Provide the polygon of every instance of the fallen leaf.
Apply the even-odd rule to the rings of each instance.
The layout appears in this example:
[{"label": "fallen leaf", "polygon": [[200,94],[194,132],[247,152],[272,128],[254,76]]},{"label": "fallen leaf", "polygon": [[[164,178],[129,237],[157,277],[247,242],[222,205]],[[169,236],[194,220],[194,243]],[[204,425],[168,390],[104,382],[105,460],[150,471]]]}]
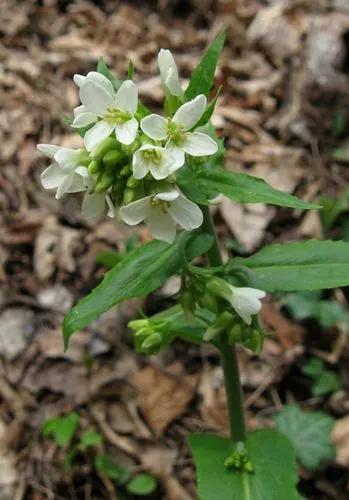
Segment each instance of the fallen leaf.
[{"label": "fallen leaf", "polygon": [[28,309],[16,307],[17,308],[8,308],[0,314],[0,356],[4,356],[8,360],[13,360],[20,354],[21,354],[31,340],[34,330],[34,312]]},{"label": "fallen leaf", "polygon": [[338,420],[337,420],[332,431],[331,438],[332,442],[336,449],[336,462],[340,465],[349,468],[349,416],[346,416]]},{"label": "fallen leaf", "polygon": [[139,390],[138,401],[139,406],[146,420],[157,436],[161,436],[168,425],[182,414],[193,397],[197,376],[175,377],[153,366],[148,366],[137,373],[132,377],[132,381]]},{"label": "fallen leaf", "polygon": [[296,345],[302,344],[302,340],[304,335],[304,329],[299,325],[284,317],[274,304],[270,303],[263,303],[261,314],[261,319],[264,324],[266,329],[272,329],[276,334],[276,336],[284,350],[286,350]]}]

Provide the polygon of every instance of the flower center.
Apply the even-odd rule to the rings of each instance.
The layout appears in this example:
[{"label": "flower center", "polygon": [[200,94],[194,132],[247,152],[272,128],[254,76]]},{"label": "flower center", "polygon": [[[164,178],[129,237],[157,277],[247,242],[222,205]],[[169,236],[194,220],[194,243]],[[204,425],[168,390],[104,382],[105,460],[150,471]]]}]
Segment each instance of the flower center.
[{"label": "flower center", "polygon": [[164,200],[152,198],[151,202],[151,206],[154,208],[159,208],[163,213],[167,213],[169,208],[170,204],[169,202]]},{"label": "flower center", "polygon": [[179,146],[183,144],[185,139],[185,133],[183,129],[177,124],[169,119],[167,131],[169,138],[177,145]]},{"label": "flower center", "polygon": [[115,108],[108,108],[104,118],[105,121],[111,124],[121,124],[126,122],[132,118],[132,116],[128,111],[122,110]]},{"label": "flower center", "polygon": [[159,165],[161,161],[162,157],[161,152],[158,150],[152,149],[148,149],[143,151],[143,157],[145,160],[157,165]]}]

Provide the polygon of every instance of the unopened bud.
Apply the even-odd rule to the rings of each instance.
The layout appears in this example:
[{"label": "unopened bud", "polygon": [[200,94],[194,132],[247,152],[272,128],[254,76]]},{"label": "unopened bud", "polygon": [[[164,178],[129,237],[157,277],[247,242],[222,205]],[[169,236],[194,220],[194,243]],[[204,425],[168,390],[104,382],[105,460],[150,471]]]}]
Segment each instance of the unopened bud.
[{"label": "unopened bud", "polygon": [[242,335],[242,330],[240,325],[236,324],[231,329],[228,334],[228,343],[231,345],[233,345],[238,342],[241,341]]},{"label": "unopened bud", "polygon": [[126,176],[130,175],[132,171],[131,166],[132,165],[128,164],[123,167],[122,168],[119,173],[120,176]]},{"label": "unopened bud", "polygon": [[108,151],[113,149],[117,149],[119,145],[118,141],[113,137],[109,137],[104,141],[103,141],[101,145],[100,145],[93,151],[91,156],[95,159],[96,158],[102,158]]},{"label": "unopened bud", "polygon": [[103,168],[103,167],[100,162],[96,160],[92,160],[89,164],[88,167],[88,171],[90,175],[93,175],[99,173]]},{"label": "unopened bud", "polygon": [[250,337],[250,349],[257,354],[261,352],[263,348],[264,338],[264,336],[262,332],[258,330],[253,330]]},{"label": "unopened bud", "polygon": [[154,352],[158,349],[161,344],[162,339],[160,334],[155,332],[146,338],[143,342],[141,346],[143,350]]},{"label": "unopened bud", "polygon": [[199,300],[201,306],[206,309],[216,314],[218,306],[215,296],[205,293],[207,294],[202,295]]},{"label": "unopened bud", "polygon": [[113,150],[109,150],[103,157],[103,163],[108,166],[110,165],[115,166],[125,159],[125,155],[122,151],[114,149]]},{"label": "unopened bud", "polygon": [[131,175],[127,181],[126,186],[129,188],[134,188],[138,186],[139,182],[140,181],[136,179],[132,176]]},{"label": "unopened bud", "polygon": [[104,192],[105,191],[112,185],[114,180],[114,176],[108,172],[105,172],[97,183],[95,187],[95,191],[98,193]]},{"label": "unopened bud", "polygon": [[123,203],[126,205],[136,200],[137,196],[137,194],[134,189],[126,188],[125,187],[123,199]]}]

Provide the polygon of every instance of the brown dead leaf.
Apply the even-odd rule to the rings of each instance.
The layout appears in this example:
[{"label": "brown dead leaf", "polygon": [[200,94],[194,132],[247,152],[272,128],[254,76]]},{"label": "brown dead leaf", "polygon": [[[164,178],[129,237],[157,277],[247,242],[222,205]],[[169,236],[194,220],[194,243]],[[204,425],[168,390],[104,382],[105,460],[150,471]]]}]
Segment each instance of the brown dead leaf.
[{"label": "brown dead leaf", "polygon": [[222,369],[213,369],[207,366],[206,366],[202,373],[198,391],[202,398],[202,401],[200,407],[200,412],[203,420],[210,428],[224,430],[228,430],[228,416],[226,395],[223,380]]},{"label": "brown dead leaf", "polygon": [[331,438],[332,442],[336,449],[336,462],[340,465],[349,468],[349,416],[346,416],[338,420],[337,420],[332,431]]},{"label": "brown dead leaf", "polygon": [[284,350],[286,350],[296,345],[302,344],[302,340],[304,335],[304,329],[299,325],[284,317],[274,304],[270,303],[263,303],[261,314],[261,319],[264,324],[266,329],[271,328],[276,334],[276,336]]},{"label": "brown dead leaf", "polygon": [[182,414],[193,397],[197,376],[190,376],[175,377],[165,372],[154,366],[148,366],[134,375],[131,379],[139,390],[138,403],[147,421],[157,436],[161,436],[168,425]]}]

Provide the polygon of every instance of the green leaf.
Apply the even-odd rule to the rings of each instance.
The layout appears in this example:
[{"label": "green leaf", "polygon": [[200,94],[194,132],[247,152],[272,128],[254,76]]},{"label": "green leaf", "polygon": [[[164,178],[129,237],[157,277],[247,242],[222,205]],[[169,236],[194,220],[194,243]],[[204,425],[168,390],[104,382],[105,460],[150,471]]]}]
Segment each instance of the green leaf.
[{"label": "green leaf", "polygon": [[215,168],[203,168],[198,171],[179,171],[178,182],[181,189],[192,201],[202,204],[206,204],[220,193],[228,197],[234,201],[242,203],[267,203],[285,207],[304,209],[309,209],[320,208],[319,206],[305,202],[292,195],[273,188],[267,184],[264,180],[247,174],[228,172]]},{"label": "green leaf", "polygon": [[81,435],[80,442],[83,448],[93,447],[97,447],[101,445],[103,441],[101,434],[95,431],[86,431]]},{"label": "green leaf", "polygon": [[111,270],[106,273],[101,283],[66,314],[63,324],[64,343],[66,349],[70,338],[74,332],[82,329],[108,309],[125,300],[135,297],[144,297],[159,287],[172,275],[178,272],[181,264],[179,248],[184,239],[188,239],[187,256],[190,260],[208,250],[212,244],[213,240],[211,235],[182,232],[172,245],[159,241],[153,241],[130,252]]},{"label": "green leaf", "polygon": [[250,258],[237,258],[232,261],[237,264],[246,266],[253,271],[256,281],[255,286],[265,291],[274,292],[305,290],[317,290],[345,286],[349,284],[349,243],[337,241],[323,241],[311,240],[306,242],[270,245],[265,247]]},{"label": "green leaf", "polygon": [[120,252],[114,251],[100,251],[96,256],[96,263],[100,264],[110,269],[112,268],[118,263],[122,260],[123,256]]},{"label": "green leaf", "polygon": [[128,480],[130,475],[130,471],[126,468],[116,465],[114,461],[111,456],[104,454],[106,455],[98,455],[95,459],[95,465],[96,469],[100,471],[104,474],[111,479],[115,481],[119,484],[125,484]]},{"label": "green leaf", "polygon": [[298,495],[296,488],[297,481],[294,452],[288,440],[278,432],[271,430],[259,430],[249,436],[245,444],[253,469],[252,473],[236,471],[228,469],[224,466],[225,459],[232,453],[232,442],[221,437],[207,434],[190,436],[189,441],[196,465],[199,494],[201,500],[298,500]]},{"label": "green leaf", "polygon": [[321,198],[321,204],[323,205],[323,209],[321,212],[321,218],[326,230],[332,229],[331,228],[334,224],[339,216],[340,215],[345,212],[349,209],[349,187],[341,193],[337,199],[334,199],[325,197]]},{"label": "green leaf", "polygon": [[66,446],[70,441],[74,435],[76,431],[79,424],[80,418],[78,414],[74,412],[72,412],[64,416],[51,419],[45,422],[42,429],[44,436],[52,436],[57,444],[62,447]]},{"label": "green leaf", "polygon": [[146,473],[141,473],[133,477],[126,487],[129,492],[135,495],[148,495],[155,491],[157,487],[157,483],[156,479],[152,476]]},{"label": "green leaf", "polygon": [[321,300],[321,296],[316,292],[300,292],[287,295],[282,301],[294,318],[298,320],[302,320],[308,318],[315,318],[322,326],[327,327],[333,326],[339,322],[344,322],[349,323],[349,314],[341,305],[341,304],[334,300]]},{"label": "green leaf", "polygon": [[216,104],[222,88],[222,86],[220,86],[217,91],[215,96],[207,106],[207,107],[204,113],[197,124],[196,123],[195,128],[202,126],[208,123],[212,116],[216,106]]},{"label": "green leaf", "polygon": [[311,412],[305,412],[295,405],[286,405],[283,409],[275,418],[276,425],[279,431],[286,435],[291,442],[295,450],[297,458],[305,468],[316,469],[322,461],[332,459],[334,455],[334,450],[330,440],[330,436],[334,423],[334,419],[330,416],[322,412],[317,411]]},{"label": "green leaf", "polygon": [[213,84],[216,67],[219,57],[224,45],[225,37],[225,33],[221,32],[211,44],[206,51],[197,67],[192,74],[189,84],[185,92],[185,96],[188,101],[200,94],[205,94],[207,97]]},{"label": "green leaf", "polygon": [[120,80],[110,71],[103,58],[102,56],[98,61],[97,68],[97,72],[98,72],[104,75],[112,84],[115,91],[117,91],[121,85],[122,84],[122,80]]},{"label": "green leaf", "polygon": [[311,378],[313,382],[311,388],[313,396],[323,396],[334,392],[340,389],[341,385],[341,381],[335,372],[326,369],[323,361],[317,358],[312,357],[302,368],[302,372]]}]

